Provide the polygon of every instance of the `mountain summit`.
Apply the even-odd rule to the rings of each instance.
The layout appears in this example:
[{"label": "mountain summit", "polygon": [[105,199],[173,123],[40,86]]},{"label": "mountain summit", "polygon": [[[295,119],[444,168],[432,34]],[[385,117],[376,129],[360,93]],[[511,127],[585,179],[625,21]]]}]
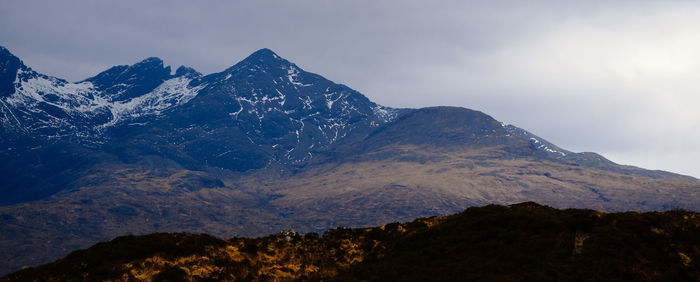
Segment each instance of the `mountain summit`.
[{"label": "mountain summit", "polygon": [[124,101],[129,100],[152,91],[168,79],[171,78],[171,71],[170,67],[164,67],[162,59],[152,57],[130,66],[121,65],[113,67],[93,77],[86,79],[87,82],[91,82],[95,89],[103,93],[103,97],[109,101]]},{"label": "mountain summit", "polygon": [[11,54],[9,50],[1,46],[0,47],[0,97],[5,97],[10,95],[15,92],[14,85],[15,78],[19,69],[24,66],[20,59],[15,56]]},{"label": "mountain summit", "polygon": [[240,64],[244,64],[264,66],[264,65],[271,66],[285,64],[289,64],[288,61],[280,57],[273,51],[267,48],[263,48],[254,52],[250,55],[240,62]]}]

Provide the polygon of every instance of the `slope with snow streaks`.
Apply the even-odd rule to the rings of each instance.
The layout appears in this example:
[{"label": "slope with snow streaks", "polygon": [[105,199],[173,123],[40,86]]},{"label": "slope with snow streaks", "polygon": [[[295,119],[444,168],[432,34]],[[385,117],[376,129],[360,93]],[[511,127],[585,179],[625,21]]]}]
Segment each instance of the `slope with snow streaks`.
[{"label": "slope with snow streaks", "polygon": [[[200,90],[201,105],[211,105],[215,100],[219,109],[208,108],[214,119],[228,119],[227,126],[237,126],[251,142],[260,146],[273,160],[283,163],[300,163],[312,158],[314,149],[323,148],[335,143],[354,130],[371,128],[392,120],[397,114],[396,110],[375,104],[359,93],[346,86],[332,82],[316,74],[306,72],[294,64],[278,56],[268,49],[261,49],[237,64],[222,72],[205,76],[200,81],[207,85]],[[203,109],[187,108],[188,112],[197,112]]]},{"label": "slope with snow streaks", "polygon": [[181,67],[171,76],[169,66],[164,66],[162,60],[152,57],[132,65],[115,66],[81,82],[73,83],[36,73],[4,49],[0,63],[5,59],[8,71],[2,72],[11,76],[13,89],[0,95],[0,118],[5,131],[80,144],[92,147],[111,148],[116,152],[130,151],[134,154],[122,157],[139,159],[139,155],[154,154],[190,164],[190,167],[213,166],[237,170],[253,169],[271,163],[298,164],[313,158],[314,150],[326,148],[344,138],[353,131],[366,131],[395,119],[399,111],[375,104],[357,91],[304,70],[267,49],[262,49],[224,71],[204,76],[190,68]]},{"label": "slope with snow streaks", "polygon": [[87,82],[81,83],[70,83],[60,79],[41,75],[29,69],[23,69],[18,72],[15,82],[15,91],[11,96],[4,98],[2,102],[6,109],[6,121],[9,114],[13,121],[9,126],[20,128],[26,132],[51,138],[59,138],[73,135],[92,136],[96,135],[95,128],[91,125],[96,122],[105,121],[109,118],[109,109],[106,102],[98,96],[91,83]]},{"label": "slope with snow streaks", "polygon": [[1,118],[6,127],[20,129],[21,132],[39,135],[51,138],[61,138],[76,139],[81,142],[94,143],[104,142],[104,131],[109,127],[124,122],[129,122],[139,118],[150,116],[157,116],[173,107],[181,105],[192,99],[203,86],[194,87],[189,85],[193,78],[182,76],[169,79],[150,92],[124,101],[119,100],[111,101],[103,97],[103,93],[97,89],[92,82],[87,81],[76,83],[71,83],[64,80],[39,74],[26,67],[17,72],[14,84],[15,88],[14,93],[0,100],[2,105]]},{"label": "slope with snow streaks", "polygon": [[555,145],[525,130],[510,124],[503,124],[502,122],[502,127],[510,134],[528,141],[532,146],[548,155],[553,158],[558,159],[564,158],[568,155],[572,154],[572,152],[562,149]]},{"label": "slope with snow streaks", "polygon": [[125,102],[118,101],[107,104],[114,119],[107,123],[100,126],[105,127],[114,125],[122,121],[127,121],[146,116],[156,116],[160,115],[169,109],[183,104],[195,97],[200,89],[204,87],[203,85],[195,86],[190,86],[191,78],[183,77],[177,77],[165,81],[159,86],[151,92],[131,99]]}]

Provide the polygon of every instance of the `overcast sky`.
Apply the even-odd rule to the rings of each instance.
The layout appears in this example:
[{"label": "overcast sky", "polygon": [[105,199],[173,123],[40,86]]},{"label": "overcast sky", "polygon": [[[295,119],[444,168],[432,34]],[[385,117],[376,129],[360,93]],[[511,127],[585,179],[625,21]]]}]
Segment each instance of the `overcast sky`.
[{"label": "overcast sky", "polygon": [[700,177],[700,4],[693,1],[503,1],[112,1],[0,1],[0,42],[29,66],[42,73],[76,81],[92,76],[114,65],[132,64],[151,56],[158,56],[171,66],[188,65],[205,74],[222,71],[258,49],[269,48],[302,68],[358,90],[377,103],[390,107],[460,106],[483,111],[501,121],[520,126],[568,150],[598,152],[616,162],[652,169],[661,169]]}]

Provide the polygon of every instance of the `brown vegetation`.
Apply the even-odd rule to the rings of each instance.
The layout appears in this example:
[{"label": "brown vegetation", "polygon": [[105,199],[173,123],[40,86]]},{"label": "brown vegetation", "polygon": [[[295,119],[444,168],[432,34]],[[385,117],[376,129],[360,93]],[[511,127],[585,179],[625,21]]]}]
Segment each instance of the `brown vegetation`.
[{"label": "brown vegetation", "polygon": [[160,233],[143,236],[126,236],[79,251],[53,263],[16,272],[3,278],[8,281],[95,280],[143,280],[147,281],[244,280],[264,281],[315,280],[427,281],[443,280],[514,281],[569,280],[594,281],[600,280],[693,281],[700,279],[700,214],[678,210],[666,212],[638,213],[604,213],[591,210],[558,210],[532,203],[525,203],[509,206],[488,206],[469,209],[453,216],[424,218],[405,224],[395,223],[373,228],[334,228],[320,236],[312,232],[302,236],[291,231],[255,239],[241,238],[222,240],[206,235]]},{"label": "brown vegetation", "polygon": [[373,226],[395,221],[406,221],[421,217],[452,214],[470,207],[493,203],[506,205],[526,201],[535,201],[558,208],[589,208],[606,211],[636,210],[643,211],[675,209],[700,210],[700,182],[628,175],[534,158],[511,158],[500,148],[439,148],[428,145],[395,145],[358,155],[344,162],[311,164],[297,171],[280,173],[270,169],[235,175],[214,171],[204,172],[179,169],[146,169],[133,165],[106,165],[95,168],[88,175],[76,180],[78,189],[61,192],[43,201],[0,207],[0,254],[8,263],[0,266],[0,274],[63,257],[70,252],[120,235],[165,232],[207,233],[219,237],[244,236],[260,236],[286,229],[319,233],[336,226]]}]

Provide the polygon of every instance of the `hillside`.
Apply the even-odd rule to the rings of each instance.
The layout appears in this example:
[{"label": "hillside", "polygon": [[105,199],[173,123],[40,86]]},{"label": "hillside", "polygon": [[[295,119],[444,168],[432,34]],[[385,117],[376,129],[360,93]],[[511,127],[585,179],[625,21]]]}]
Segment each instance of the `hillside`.
[{"label": "hillside", "polygon": [[700,214],[683,211],[640,213],[608,213],[575,209],[559,210],[529,202],[508,206],[491,205],[471,208],[451,216],[423,218],[407,223],[392,223],[380,227],[362,228],[337,228],[329,230],[320,236],[313,232],[303,235],[290,231],[259,238],[237,238],[222,240],[212,236],[180,233],[122,237],[75,252],[53,263],[16,272],[1,278],[5,281],[100,280],[199,280],[204,279],[227,280],[330,280],[411,281],[441,280],[464,281],[552,281],[556,280],[575,281],[697,281],[700,277]]}]

